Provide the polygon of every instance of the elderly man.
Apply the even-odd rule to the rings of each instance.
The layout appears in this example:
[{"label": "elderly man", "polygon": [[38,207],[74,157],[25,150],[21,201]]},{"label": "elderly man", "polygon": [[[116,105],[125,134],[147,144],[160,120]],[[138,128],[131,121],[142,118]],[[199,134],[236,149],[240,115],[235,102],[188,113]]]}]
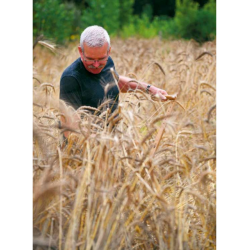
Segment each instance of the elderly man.
[{"label": "elderly man", "polygon": [[[119,101],[119,92],[125,93],[130,89],[140,89],[151,95],[158,95],[162,100],[166,99],[164,95],[168,95],[166,91],[158,88],[147,83],[141,82],[138,86],[138,83],[131,81],[131,78],[119,75],[116,71],[114,63],[110,55],[111,49],[110,42],[110,38],[106,30],[99,26],[90,26],[83,31],[80,38],[80,46],[78,46],[80,57],[67,68],[66,68],[61,77],[60,84],[60,98],[76,109],[82,106],[89,106],[97,108],[101,103],[107,99],[111,99],[110,107],[112,112],[116,109]],[[118,83],[118,87],[114,82],[114,78],[111,71],[112,67]]]}]

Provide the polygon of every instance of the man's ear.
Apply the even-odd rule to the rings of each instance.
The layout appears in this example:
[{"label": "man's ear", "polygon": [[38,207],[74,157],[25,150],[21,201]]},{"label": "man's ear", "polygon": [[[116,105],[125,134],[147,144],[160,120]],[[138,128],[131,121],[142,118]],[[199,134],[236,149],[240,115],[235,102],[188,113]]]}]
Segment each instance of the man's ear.
[{"label": "man's ear", "polygon": [[109,55],[111,52],[111,45],[108,52]]},{"label": "man's ear", "polygon": [[82,52],[81,46],[78,46],[78,50],[81,56]]}]

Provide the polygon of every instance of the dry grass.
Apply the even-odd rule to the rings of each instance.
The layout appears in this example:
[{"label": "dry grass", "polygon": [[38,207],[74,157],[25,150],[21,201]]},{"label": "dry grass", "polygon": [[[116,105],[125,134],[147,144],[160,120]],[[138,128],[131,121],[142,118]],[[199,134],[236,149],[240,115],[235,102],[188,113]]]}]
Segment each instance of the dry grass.
[{"label": "dry grass", "polygon": [[[165,131],[156,152],[152,154],[152,147],[158,132],[166,115],[166,111],[171,101],[163,103],[151,100],[145,93],[135,92],[121,94],[119,110],[120,120],[111,118],[107,127],[107,112],[103,111],[101,115],[105,119],[100,119],[88,113],[86,107],[76,111],[66,106],[62,114],[58,110],[58,93],[60,76],[65,67],[77,58],[77,43],[55,54],[37,44],[34,50],[34,208],[34,249],[173,249],[216,249],[216,105],[216,46],[214,42],[207,43],[200,47],[193,41],[185,42],[181,41],[165,42],[157,40],[136,40],[132,39],[124,41],[113,39],[112,44],[112,55],[119,75],[129,75],[139,81],[145,81],[167,90],[169,94],[179,93],[178,101],[184,108],[176,104],[171,115],[167,117]],[[70,117],[74,112],[85,113],[78,130],[70,134],[68,145],[59,146],[60,134],[69,128],[57,129],[57,121],[60,116]],[[112,129],[111,123],[116,124],[116,129]]]}]

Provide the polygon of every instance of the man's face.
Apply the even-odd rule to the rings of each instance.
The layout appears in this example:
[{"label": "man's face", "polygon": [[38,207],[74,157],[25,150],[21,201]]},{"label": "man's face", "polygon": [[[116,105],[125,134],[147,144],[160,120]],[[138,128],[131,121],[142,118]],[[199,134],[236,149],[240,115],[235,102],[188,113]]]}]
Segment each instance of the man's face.
[{"label": "man's face", "polygon": [[86,43],[83,44],[84,52],[82,52],[82,50],[80,46],[78,48],[81,58],[82,61],[86,69],[91,73],[95,74],[99,74],[105,66],[107,62],[111,47],[108,52],[108,44],[107,42],[101,47],[90,47],[85,44]]}]

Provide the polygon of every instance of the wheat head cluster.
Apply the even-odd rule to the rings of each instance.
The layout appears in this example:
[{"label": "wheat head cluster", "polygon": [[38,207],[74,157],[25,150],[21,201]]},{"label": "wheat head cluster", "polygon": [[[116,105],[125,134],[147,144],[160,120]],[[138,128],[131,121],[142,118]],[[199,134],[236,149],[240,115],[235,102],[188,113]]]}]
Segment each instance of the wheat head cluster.
[{"label": "wheat head cluster", "polygon": [[[83,107],[75,110],[59,100],[59,87],[60,77],[64,69],[78,58],[77,44],[71,44],[64,48],[59,48],[42,41],[33,49],[33,64],[34,70],[33,87],[33,217],[34,249],[78,249],[82,250],[145,249],[179,250],[196,249],[216,249],[216,45],[215,41],[200,45],[193,41],[165,41],[158,39],[147,40],[131,38],[126,40],[112,39],[112,55],[118,74],[129,76],[135,80],[147,82],[165,90],[170,94],[177,94],[177,100],[162,102],[138,90],[120,94],[119,107],[114,115],[108,116],[109,110],[103,108],[105,103],[98,109],[93,109],[97,115],[90,112],[90,107]],[[76,113],[82,116],[78,129],[72,129],[68,127],[58,128],[58,120],[62,117],[69,119]],[[163,132],[156,150],[152,151],[158,132],[163,126]],[[71,130],[67,145],[62,139],[62,133]],[[174,103],[171,114],[166,114],[168,107]]]}]

